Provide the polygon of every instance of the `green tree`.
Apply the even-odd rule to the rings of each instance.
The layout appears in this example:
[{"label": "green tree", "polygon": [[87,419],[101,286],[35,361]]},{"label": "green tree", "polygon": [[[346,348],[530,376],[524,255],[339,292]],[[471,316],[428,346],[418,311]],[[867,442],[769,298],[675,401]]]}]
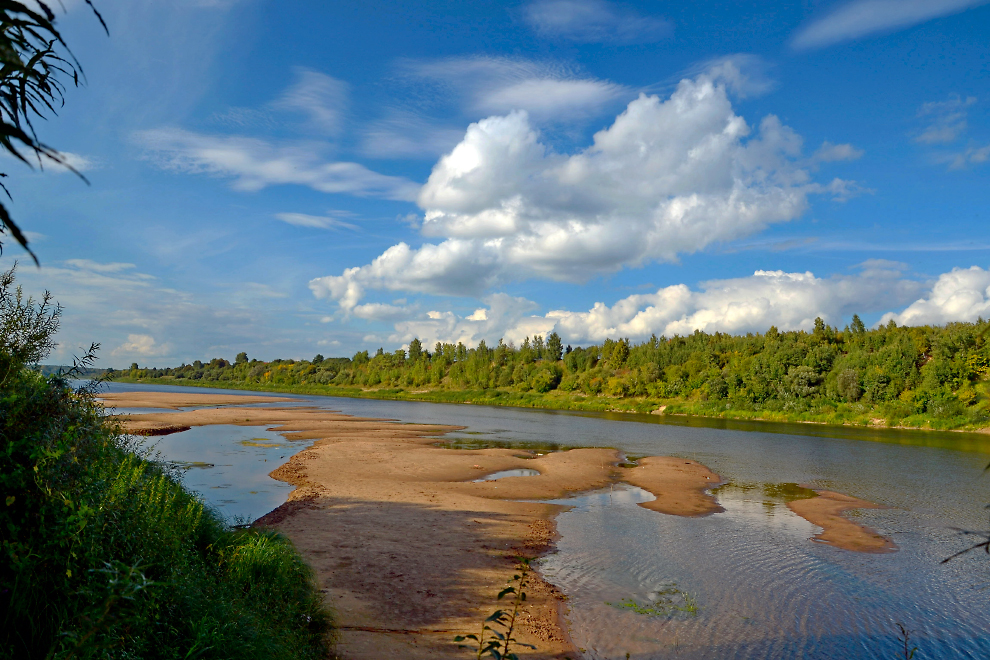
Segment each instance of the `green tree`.
[{"label": "green tree", "polygon": [[561,337],[555,332],[551,332],[546,339],[546,345],[547,359],[555,362],[561,360],[563,352]]},{"label": "green tree", "polygon": [[866,332],[866,328],[864,324],[857,313],[852,316],[852,321],[850,327],[854,334],[862,334]]},{"label": "green tree", "polygon": [[236,355],[235,360],[235,364],[244,364],[248,363],[248,357],[246,352],[241,352]]},{"label": "green tree", "polygon": [[[316,365],[321,364],[324,360],[325,359],[323,355],[318,353],[311,361],[312,364]],[[246,360],[246,354],[245,356],[245,362]]]},{"label": "green tree", "polygon": [[12,371],[20,365],[36,363],[48,354],[55,346],[54,335],[58,328],[61,308],[58,304],[52,304],[52,295],[46,291],[37,303],[30,297],[25,298],[20,285],[13,289],[16,266],[0,275],[0,385],[4,382]]},{"label": "green tree", "polygon": [[422,355],[422,343],[418,338],[414,338],[409,345],[409,357],[410,361],[415,362],[419,361]]}]

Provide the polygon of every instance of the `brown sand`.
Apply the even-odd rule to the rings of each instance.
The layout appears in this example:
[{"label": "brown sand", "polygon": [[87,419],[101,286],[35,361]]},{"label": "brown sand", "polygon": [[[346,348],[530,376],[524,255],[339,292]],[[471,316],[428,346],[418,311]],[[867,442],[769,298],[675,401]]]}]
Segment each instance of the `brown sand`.
[{"label": "brown sand", "polygon": [[655,501],[640,503],[642,507],[663,513],[684,516],[700,516],[725,511],[706,490],[722,484],[721,478],[702,464],[687,459],[672,457],[653,456],[640,459],[637,467],[621,469],[621,481],[643,488],[657,497]]},{"label": "brown sand", "polygon": [[828,490],[816,490],[819,496],[806,499],[800,499],[790,502],[786,505],[795,513],[824,530],[814,538],[826,543],[847,550],[874,553],[883,553],[897,551],[897,546],[892,540],[877,533],[870,528],[853,522],[841,514],[848,510],[859,509],[881,509],[887,507],[875,503]]},{"label": "brown sand", "polygon": [[[642,506],[670,515],[699,516],[722,510],[705,490],[721,482],[719,477],[697,462],[667,457],[647,457],[634,468],[618,468],[619,453],[608,449],[579,449],[542,455],[511,449],[455,450],[435,447],[436,436],[462,427],[398,424],[388,420],[357,418],[313,408],[252,408],[220,407],[168,413],[120,416],[125,428],[149,432],[174,427],[214,424],[267,425],[290,440],[317,439],[313,446],[298,453],[270,475],[296,486],[286,503],[256,522],[285,532],[315,570],[330,605],[336,610],[341,633],[338,653],[348,660],[388,658],[463,658],[465,652],[452,641],[454,635],[476,632],[482,619],[496,607],[495,596],[512,574],[515,556],[537,557],[551,549],[555,536],[553,518],[561,506],[511,500],[560,498],[568,494],[600,488],[621,480],[651,491],[658,499]],[[539,648],[534,653],[520,648],[520,658],[561,659],[576,654],[558,617],[563,609],[563,596],[534,573],[518,638]],[[215,405],[273,398],[153,393],[113,394],[113,406],[128,407]],[[519,468],[536,469],[541,475],[472,483],[493,472]]]},{"label": "brown sand", "polygon": [[242,405],[255,403],[287,402],[295,399],[270,395],[229,395],[205,393],[138,392],[127,392],[125,393],[105,393],[99,396],[106,407],[148,408],[178,409],[186,407],[232,405]]}]

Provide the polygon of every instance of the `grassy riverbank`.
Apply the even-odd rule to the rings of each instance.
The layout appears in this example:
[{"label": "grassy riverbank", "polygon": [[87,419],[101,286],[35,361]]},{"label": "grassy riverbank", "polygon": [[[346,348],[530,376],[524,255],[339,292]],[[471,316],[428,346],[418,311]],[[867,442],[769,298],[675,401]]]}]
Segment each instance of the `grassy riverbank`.
[{"label": "grassy riverbank", "polygon": [[286,537],[264,530],[234,529],[182,485],[172,470],[141,455],[104,413],[91,388],[74,390],[62,376],[45,376],[24,366],[43,357],[51,348],[60,310],[44,301],[37,303],[12,290],[12,272],[0,277],[0,465],[0,657],[46,660],[77,658],[206,659],[214,658],[282,660],[328,657],[332,622],[311,570]]},{"label": "grassy riverbank", "polygon": [[819,409],[811,409],[798,412],[768,409],[739,409],[728,406],[723,402],[651,399],[647,397],[628,397],[618,398],[554,392],[544,394],[506,390],[410,390],[402,388],[368,388],[340,387],[305,383],[292,385],[263,383],[192,381],[171,377],[147,378],[116,377],[114,381],[125,383],[184,386],[278,393],[386,400],[397,400],[596,412],[648,413],[672,416],[680,415],[722,419],[857,426],[879,428],[902,428],[928,430],[954,430],[979,431],[989,423],[962,415],[945,419],[934,419],[923,415],[904,417],[886,417],[883,407],[871,407],[861,404],[828,404]]}]

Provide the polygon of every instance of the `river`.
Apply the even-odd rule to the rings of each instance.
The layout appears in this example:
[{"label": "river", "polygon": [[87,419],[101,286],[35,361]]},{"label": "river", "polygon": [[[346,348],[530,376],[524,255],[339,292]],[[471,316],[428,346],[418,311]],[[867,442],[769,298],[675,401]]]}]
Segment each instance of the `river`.
[{"label": "river", "polygon": [[[910,631],[910,645],[919,647],[915,658],[990,658],[990,558],[976,551],[945,564],[939,562],[972,542],[956,530],[990,528],[984,504],[990,501],[990,474],[983,475],[990,451],[990,436],[669,418],[646,415],[600,414],[309,396],[297,396],[298,404],[322,407],[353,415],[466,426],[466,430],[445,437],[469,446],[502,442],[614,447],[630,455],[672,455],[698,460],[729,482],[714,493],[726,512],[698,519],[667,516],[635,506],[649,494],[628,486],[568,499],[569,509],[557,516],[558,550],[540,562],[539,571],[568,595],[570,633],[586,659],[709,658],[904,658],[898,623]],[[301,449],[261,429],[231,427],[229,432],[197,430],[156,439],[163,458],[215,466],[187,469],[187,483],[229,516],[256,517],[285,499],[285,487],[265,475],[289,454]],[[810,541],[817,529],[785,508],[791,484],[809,484],[881,503],[890,508],[855,512],[857,520],[893,538],[900,550],[889,554],[857,554]],[[205,391],[201,388],[178,388],[110,383],[108,391]],[[666,599],[693,611],[642,608]]]}]

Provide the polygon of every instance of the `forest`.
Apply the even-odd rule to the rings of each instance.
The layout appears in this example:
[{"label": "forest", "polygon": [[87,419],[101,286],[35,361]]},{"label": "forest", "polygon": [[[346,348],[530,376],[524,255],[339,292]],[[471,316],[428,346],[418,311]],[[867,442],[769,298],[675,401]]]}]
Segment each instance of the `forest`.
[{"label": "forest", "polygon": [[257,361],[240,352],[232,362],[222,358],[169,368],[132,367],[112,374],[119,380],[308,393],[573,409],[649,412],[741,418],[944,429],[981,428],[990,420],[987,376],[990,371],[987,321],[901,328],[892,322],[869,330],[857,316],[842,331],[816,318],[813,331],[779,331],[772,326],[763,334],[734,335],[698,332],[688,336],[655,337],[636,345],[623,337],[584,347],[564,346],[556,333],[526,339],[518,346],[500,341],[496,346],[436,343],[431,351],[415,338],[406,350],[359,352],[350,358]]}]

